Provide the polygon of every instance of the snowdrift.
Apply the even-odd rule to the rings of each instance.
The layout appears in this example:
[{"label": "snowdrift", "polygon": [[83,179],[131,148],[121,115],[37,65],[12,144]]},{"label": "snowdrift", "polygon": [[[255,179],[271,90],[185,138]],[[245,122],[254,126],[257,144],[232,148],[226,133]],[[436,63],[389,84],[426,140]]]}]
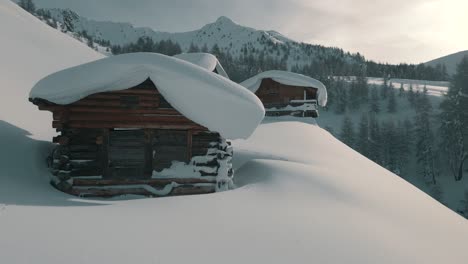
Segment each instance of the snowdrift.
[{"label": "snowdrift", "polygon": [[52,119],[50,114],[38,111],[36,107],[28,102],[28,94],[33,84],[43,77],[58,70],[102,58],[102,55],[76,40],[50,27],[8,0],[0,0],[0,33],[1,37],[0,46],[0,120],[6,121],[29,131],[34,138],[49,139],[55,134],[52,128],[42,125],[50,123]]},{"label": "snowdrift", "polygon": [[[293,122],[262,124],[250,139],[234,141],[236,174],[238,189],[216,194],[155,199],[117,200],[88,200],[71,197],[46,186],[46,171],[39,155],[47,150],[47,145],[28,138],[17,128],[10,126],[7,134],[3,128],[0,135],[22,143],[10,149],[0,149],[1,163],[0,184],[0,241],[2,260],[6,263],[123,263],[357,263],[464,263],[468,256],[465,246],[468,242],[468,224],[465,220],[404,181],[356,153],[317,126]],[[15,157],[29,153],[22,158],[27,166],[17,166]]]},{"label": "snowdrift", "polygon": [[38,82],[31,90],[30,98],[41,98],[57,104],[69,104],[95,93],[122,90],[130,88],[142,83],[150,78],[164,98],[177,110],[191,120],[221,134],[227,138],[247,138],[255,129],[264,117],[265,111],[261,102],[256,96],[243,87],[225,78],[186,61],[155,53],[131,53],[106,58],[63,70],[50,75]]}]

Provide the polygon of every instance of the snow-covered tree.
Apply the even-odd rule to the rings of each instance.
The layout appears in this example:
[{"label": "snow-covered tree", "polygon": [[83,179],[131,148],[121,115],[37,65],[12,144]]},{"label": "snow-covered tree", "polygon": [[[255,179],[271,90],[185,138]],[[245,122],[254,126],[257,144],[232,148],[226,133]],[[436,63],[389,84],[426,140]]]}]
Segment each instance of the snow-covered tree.
[{"label": "snow-covered tree", "polygon": [[400,85],[399,92],[398,96],[401,97],[403,97],[405,94],[404,85],[402,82]]},{"label": "snow-covered tree", "polygon": [[453,77],[449,91],[444,101],[441,105],[442,114],[441,115],[441,121],[442,121],[440,129],[442,136],[443,134],[441,145],[450,168],[455,180],[459,181],[463,178],[464,166],[468,159],[468,57],[465,57],[458,66],[456,74]]},{"label": "snow-covered tree", "polygon": [[355,143],[355,136],[354,125],[350,117],[349,116],[345,116],[345,119],[344,117],[342,127],[341,131],[340,136],[341,141],[350,147],[353,147]]},{"label": "snow-covered tree", "polygon": [[358,133],[356,140],[356,148],[358,152],[367,157],[369,157],[369,122],[367,114],[363,114],[361,117],[359,124],[359,128]]},{"label": "snow-covered tree", "polygon": [[374,113],[379,113],[380,111],[380,99],[378,94],[378,90],[375,88],[374,87],[371,91],[370,103],[369,108],[370,106],[370,111]]},{"label": "snow-covered tree", "polygon": [[30,13],[35,13],[36,9],[36,7],[33,1],[31,0],[20,0],[18,3],[19,6]]},{"label": "snow-covered tree", "polygon": [[387,107],[387,111],[390,113],[395,113],[397,109],[397,102],[395,96],[395,91],[392,84],[391,86],[390,84],[390,88],[388,92],[388,96],[389,98]]},{"label": "snow-covered tree", "polygon": [[433,133],[431,122],[432,107],[427,94],[427,89],[420,96],[416,97],[415,106],[416,113],[415,120],[415,131],[417,135],[416,142],[416,155],[418,164],[419,164],[421,176],[429,183],[436,184],[436,177],[437,173],[436,164],[436,153],[434,148],[435,140]]},{"label": "snow-covered tree", "polygon": [[193,53],[200,52],[200,48],[192,42],[191,43],[188,50],[189,53]]},{"label": "snow-covered tree", "polygon": [[399,172],[398,167],[397,160],[398,152],[397,145],[397,141],[399,140],[397,132],[395,126],[394,121],[388,121],[383,123],[381,127],[382,155],[383,166],[389,170],[393,172]]},{"label": "snow-covered tree", "polygon": [[381,153],[381,135],[379,123],[378,121],[375,113],[371,112],[369,116],[369,154],[368,158],[375,162],[379,164],[382,164]]}]

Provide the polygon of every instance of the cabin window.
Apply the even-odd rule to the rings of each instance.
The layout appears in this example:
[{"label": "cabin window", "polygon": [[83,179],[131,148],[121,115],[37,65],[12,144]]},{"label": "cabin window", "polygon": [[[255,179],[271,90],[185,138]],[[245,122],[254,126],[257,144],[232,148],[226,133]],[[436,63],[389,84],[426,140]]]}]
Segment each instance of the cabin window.
[{"label": "cabin window", "polygon": [[138,96],[120,96],[120,105],[126,108],[129,108],[136,107],[139,105],[140,101]]}]

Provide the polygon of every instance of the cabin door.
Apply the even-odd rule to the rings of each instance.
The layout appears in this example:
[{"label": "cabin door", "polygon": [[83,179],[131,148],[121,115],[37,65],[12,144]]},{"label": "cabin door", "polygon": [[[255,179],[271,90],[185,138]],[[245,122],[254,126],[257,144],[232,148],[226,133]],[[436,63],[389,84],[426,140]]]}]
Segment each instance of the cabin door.
[{"label": "cabin door", "polygon": [[151,157],[148,157],[147,150],[151,147],[145,138],[145,132],[141,128],[136,130],[111,130],[109,136],[109,143],[108,147],[109,161],[108,168],[109,168],[107,177],[113,179],[142,179],[150,177],[151,171],[148,173],[148,164],[151,165]]}]

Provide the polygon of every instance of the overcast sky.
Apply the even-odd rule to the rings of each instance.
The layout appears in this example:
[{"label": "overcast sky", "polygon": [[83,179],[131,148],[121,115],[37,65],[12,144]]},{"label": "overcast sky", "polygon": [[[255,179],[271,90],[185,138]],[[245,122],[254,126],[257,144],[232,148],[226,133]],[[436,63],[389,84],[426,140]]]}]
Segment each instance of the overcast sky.
[{"label": "overcast sky", "polygon": [[33,0],[37,5],[43,7],[67,7],[88,18],[121,22],[130,22],[137,26],[147,26],[160,31],[180,32],[197,29],[206,24],[214,21],[221,15],[227,16],[240,24],[260,29],[273,29],[295,40],[316,44],[340,47],[347,51],[362,53],[366,58],[394,63],[401,62],[419,63],[462,50],[468,50],[468,0],[201,0],[197,1],[181,0]]}]

